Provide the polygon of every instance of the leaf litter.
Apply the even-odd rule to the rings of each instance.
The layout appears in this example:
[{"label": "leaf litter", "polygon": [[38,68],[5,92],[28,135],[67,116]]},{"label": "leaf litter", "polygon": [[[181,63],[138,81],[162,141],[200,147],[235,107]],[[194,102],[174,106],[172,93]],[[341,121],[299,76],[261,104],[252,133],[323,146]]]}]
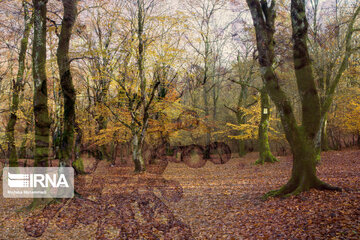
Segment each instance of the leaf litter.
[{"label": "leaf litter", "polygon": [[146,173],[139,175],[132,174],[132,167],[117,166],[111,167],[109,162],[101,162],[95,172],[89,175],[79,177],[76,188],[83,198],[77,198],[34,210],[30,213],[15,211],[31,203],[31,199],[10,199],[0,198],[0,239],[147,239],[360,239],[360,150],[347,150],[342,152],[330,151],[322,154],[322,163],[317,168],[320,179],[343,188],[343,192],[336,192],[312,190],[289,198],[271,198],[265,201],[261,200],[261,196],[268,191],[279,188],[289,179],[292,165],[291,156],[279,157],[280,163],[258,166],[253,164],[259,155],[251,153],[242,158],[233,158],[226,164],[216,165],[209,161],[201,168],[190,168],[181,163],[169,163],[163,174]]}]

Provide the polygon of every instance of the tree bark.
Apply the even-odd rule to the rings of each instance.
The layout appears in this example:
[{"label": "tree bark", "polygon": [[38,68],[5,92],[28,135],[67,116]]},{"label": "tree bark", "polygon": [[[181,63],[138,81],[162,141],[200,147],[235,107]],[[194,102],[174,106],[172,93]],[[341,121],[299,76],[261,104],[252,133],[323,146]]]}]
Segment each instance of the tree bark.
[{"label": "tree bark", "polygon": [[[237,105],[237,109],[235,113],[236,114],[237,122],[239,125],[247,123],[246,122],[246,118],[245,114],[243,110],[241,110],[241,106],[242,108],[245,102],[246,104],[246,99],[248,96],[248,89],[246,85],[244,84],[241,85],[241,91],[238,100]],[[238,142],[238,151],[239,157],[241,157],[245,156],[247,152],[245,146],[245,140],[241,139],[239,139]],[[240,66],[240,57],[238,57],[238,63]]]},{"label": "tree bark", "polygon": [[[125,125],[132,131],[132,143],[133,159],[135,166],[135,172],[144,172],[146,169],[144,160],[142,154],[142,149],[148,125],[150,107],[154,98],[156,89],[157,89],[160,83],[158,80],[148,88],[147,83],[145,68],[147,39],[144,33],[146,17],[146,12],[150,12],[150,10],[153,6],[152,2],[150,5],[146,6],[143,0],[137,0],[137,28],[136,33],[138,38],[137,67],[139,77],[140,97],[136,94],[130,99],[129,108],[132,118],[132,123],[129,125]],[[152,90],[149,95],[147,90]],[[136,105],[136,101],[140,101]]]},{"label": "tree bark", "polygon": [[209,118],[210,116],[209,112],[208,99],[208,91],[205,83],[203,86],[203,92],[204,106],[205,122],[207,126],[206,127],[205,142],[204,155],[204,159],[209,159],[211,158],[210,153],[210,149],[211,135],[210,131],[211,131],[210,127],[208,126],[209,122]]},{"label": "tree bark", "polygon": [[275,158],[271,152],[268,137],[268,131],[270,115],[270,104],[269,97],[264,88],[262,91],[260,92],[261,96],[261,120],[259,126],[259,133],[258,137],[259,147],[259,159],[254,163],[259,164],[264,164],[265,162],[272,163],[276,162],[279,160]]},{"label": "tree bark", "polygon": [[145,45],[144,36],[145,14],[145,4],[143,0],[137,0],[138,15],[137,16],[137,21],[138,51],[137,64],[140,83],[140,97],[142,113],[142,123],[135,123],[136,117],[134,113],[131,113],[134,115],[132,121],[134,126],[132,130],[133,137],[132,141],[133,161],[135,165],[135,169],[133,170],[137,173],[146,171],[144,160],[142,154],[142,147],[146,129],[147,127],[147,120],[148,112],[146,101],[146,91],[147,83],[145,73]]},{"label": "tree bark", "polygon": [[259,54],[259,62],[263,80],[266,90],[275,104],[280,114],[282,124],[293,154],[293,162],[292,175],[288,183],[279,190],[270,192],[264,197],[275,196],[286,196],[306,191],[312,188],[322,189],[341,190],[338,188],[332,187],[320,181],[316,175],[316,163],[320,157],[320,148],[319,144],[321,136],[321,112],[320,101],[312,72],[312,68],[307,46],[307,34],[308,24],[305,12],[305,2],[302,0],[291,0],[291,16],[293,35],[293,56],[295,73],[302,106],[302,122],[301,127],[297,124],[291,104],[288,97],[280,87],[278,79],[273,67],[275,61],[274,40],[276,11],[275,10],[275,0],[272,0],[269,6],[266,0],[246,0],[250,9],[256,33],[257,47]]},{"label": "tree bark", "polygon": [[[238,142],[238,153],[239,157],[241,157],[245,156],[247,152],[246,149],[245,144],[245,140],[241,139],[237,140]],[[246,122],[243,115],[242,111],[238,110],[240,111],[237,114],[236,112],[237,118],[237,122],[240,126],[240,124],[244,124]],[[241,131],[240,134],[242,134]]]},{"label": "tree bark", "polygon": [[28,158],[27,151],[26,152],[27,147],[26,146],[28,139],[28,134],[32,125],[33,121],[31,117],[31,120],[26,123],[26,126],[24,131],[24,135],[19,151],[19,158]]},{"label": "tree bark", "polygon": [[72,31],[77,15],[77,0],[62,0],[64,9],[64,13],[63,17],[61,30],[57,52],[57,61],[59,68],[60,81],[61,85],[62,93],[64,100],[64,127],[61,138],[62,142],[61,147],[62,145],[62,152],[60,161],[64,163],[66,166],[70,166],[70,162],[73,158],[73,153],[76,115],[75,116],[76,93],[75,89],[73,84],[72,77],[70,66],[69,51],[70,42]]},{"label": "tree bark", "polygon": [[81,156],[81,151],[82,135],[82,131],[78,126],[76,123],[75,129],[77,134],[76,136],[75,143],[75,160],[72,164],[73,168],[74,168],[76,173],[78,174],[82,174],[85,173],[84,165],[83,160]]},{"label": "tree bark", "polygon": [[327,151],[331,148],[329,148],[329,144],[327,130],[327,115],[326,113],[324,117],[324,121],[321,131],[322,131],[321,134],[321,150],[323,151]]},{"label": "tree bark", "polygon": [[132,151],[133,159],[135,166],[135,172],[138,173],[146,171],[145,164],[142,154],[142,136],[136,133],[133,134],[132,145]]},{"label": "tree bark", "polygon": [[34,12],[34,29],[33,50],[32,54],[33,64],[34,97],[33,103],[34,109],[35,131],[35,146],[34,159],[35,161],[34,166],[39,167],[44,167],[48,166],[49,146],[50,122],[48,111],[48,106],[47,101],[48,97],[47,88],[47,80],[45,66],[46,68],[46,26],[47,0],[33,0]]},{"label": "tree bark", "polygon": [[17,120],[17,112],[19,107],[20,101],[20,96],[23,90],[24,84],[25,59],[28,46],[28,41],[30,33],[32,26],[32,17],[29,16],[29,12],[28,7],[26,1],[23,1],[24,17],[24,23],[25,27],[21,41],[20,50],[18,61],[18,70],[16,79],[13,83],[12,94],[12,100],[10,110],[10,117],[6,129],[6,136],[8,141],[9,161],[9,167],[18,167],[18,158],[15,143],[15,127]]}]

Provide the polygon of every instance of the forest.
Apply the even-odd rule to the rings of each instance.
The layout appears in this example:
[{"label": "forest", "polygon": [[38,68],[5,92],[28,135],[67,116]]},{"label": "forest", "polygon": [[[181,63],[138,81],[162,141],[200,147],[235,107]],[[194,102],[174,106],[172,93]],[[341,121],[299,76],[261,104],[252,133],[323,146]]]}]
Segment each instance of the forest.
[{"label": "forest", "polygon": [[[0,181],[3,194],[0,198],[0,239],[331,239],[360,239],[360,3],[356,0],[68,0],[0,0]],[[74,198],[7,198],[5,192],[11,179],[6,169],[32,169],[54,167],[74,169]]]}]

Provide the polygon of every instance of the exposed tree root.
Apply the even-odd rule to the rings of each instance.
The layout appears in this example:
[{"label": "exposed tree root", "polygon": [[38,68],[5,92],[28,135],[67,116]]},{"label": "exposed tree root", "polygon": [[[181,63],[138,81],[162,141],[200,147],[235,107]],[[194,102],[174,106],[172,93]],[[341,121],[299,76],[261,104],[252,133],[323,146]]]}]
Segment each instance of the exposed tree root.
[{"label": "exposed tree root", "polygon": [[273,163],[278,162],[280,161],[274,156],[270,153],[271,154],[266,154],[266,155],[259,158],[255,163],[255,165],[261,165],[265,163],[265,162],[269,163]]},{"label": "exposed tree root", "polygon": [[340,193],[342,190],[342,188],[334,186],[331,185],[324,182],[321,182],[316,188],[316,189],[321,190],[339,191]]},{"label": "exposed tree root", "polygon": [[323,190],[338,191],[342,191],[341,187],[332,186],[317,179],[316,183],[312,184],[313,185],[306,184],[302,182],[300,184],[296,184],[290,181],[285,185],[279,189],[278,190],[274,190],[267,193],[261,198],[266,201],[269,197],[280,197],[285,198],[298,195],[303,192],[307,191],[311,189]]}]

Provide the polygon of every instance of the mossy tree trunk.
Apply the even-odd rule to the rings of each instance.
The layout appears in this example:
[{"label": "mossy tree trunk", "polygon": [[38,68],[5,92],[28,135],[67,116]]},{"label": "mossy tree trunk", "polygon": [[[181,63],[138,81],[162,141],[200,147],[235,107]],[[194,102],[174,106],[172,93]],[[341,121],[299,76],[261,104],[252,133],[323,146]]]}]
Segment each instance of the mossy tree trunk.
[{"label": "mossy tree trunk", "polygon": [[18,61],[18,70],[16,79],[13,83],[12,94],[12,98],[10,110],[10,117],[6,129],[6,135],[8,143],[9,159],[9,167],[18,167],[18,158],[15,143],[15,127],[17,120],[17,112],[19,107],[20,101],[20,96],[22,93],[24,85],[24,81],[25,61],[28,44],[29,37],[32,26],[32,17],[29,16],[28,3],[25,1],[23,1],[24,17],[24,23],[25,27],[21,41],[20,50]]},{"label": "mossy tree trunk", "polygon": [[34,108],[35,132],[35,147],[34,158],[35,162],[33,166],[44,167],[48,166],[49,147],[50,121],[48,111],[48,105],[47,80],[45,66],[46,68],[46,26],[47,0],[33,0],[34,12],[33,11],[34,19],[34,33],[32,57],[33,65],[34,96],[33,104]]},{"label": "mossy tree trunk", "polygon": [[32,118],[32,114],[30,117],[30,121],[28,121],[26,122],[26,126],[24,131],[24,135],[19,151],[19,158],[28,158],[26,151],[27,147],[28,138],[28,134],[32,125],[33,121]]},{"label": "mossy tree trunk", "polygon": [[75,160],[72,164],[77,174],[81,174],[85,173],[84,165],[83,160],[81,156],[81,151],[82,135],[82,131],[78,126],[76,123],[75,129],[77,134],[76,134],[74,154],[75,156]]},{"label": "mossy tree trunk", "polygon": [[75,133],[75,125],[76,117],[75,112],[76,96],[76,92],[73,84],[71,71],[70,67],[69,50],[70,42],[72,31],[77,15],[77,0],[62,0],[64,9],[64,13],[63,17],[61,30],[57,52],[57,61],[59,68],[60,81],[61,85],[62,93],[64,100],[64,128],[62,132],[61,142],[62,152],[60,161],[64,163],[64,166],[70,166],[70,163],[73,158],[74,137]]},{"label": "mossy tree trunk", "polygon": [[266,196],[285,196],[299,193],[313,188],[322,189],[340,190],[339,188],[333,187],[319,180],[316,175],[316,163],[320,157],[320,144],[321,134],[322,110],[318,93],[312,71],[312,67],[307,46],[307,33],[308,25],[305,12],[305,2],[302,0],[291,0],[291,16],[293,35],[293,55],[295,72],[299,94],[301,98],[302,110],[302,124],[298,126],[289,98],[279,85],[279,80],[273,67],[275,62],[274,40],[276,11],[275,0],[269,4],[264,0],[246,0],[250,9],[256,33],[257,47],[259,54],[259,63],[265,88],[278,109],[286,137],[290,145],[293,155],[293,162],[292,175],[288,183],[279,190],[270,192]]},{"label": "mossy tree trunk", "polygon": [[271,152],[268,137],[268,132],[270,116],[270,102],[269,97],[264,88],[260,91],[261,97],[261,118],[258,131],[259,133],[258,137],[259,147],[259,158],[256,162],[256,164],[263,164],[266,162],[273,163],[279,161],[273,155]]}]

